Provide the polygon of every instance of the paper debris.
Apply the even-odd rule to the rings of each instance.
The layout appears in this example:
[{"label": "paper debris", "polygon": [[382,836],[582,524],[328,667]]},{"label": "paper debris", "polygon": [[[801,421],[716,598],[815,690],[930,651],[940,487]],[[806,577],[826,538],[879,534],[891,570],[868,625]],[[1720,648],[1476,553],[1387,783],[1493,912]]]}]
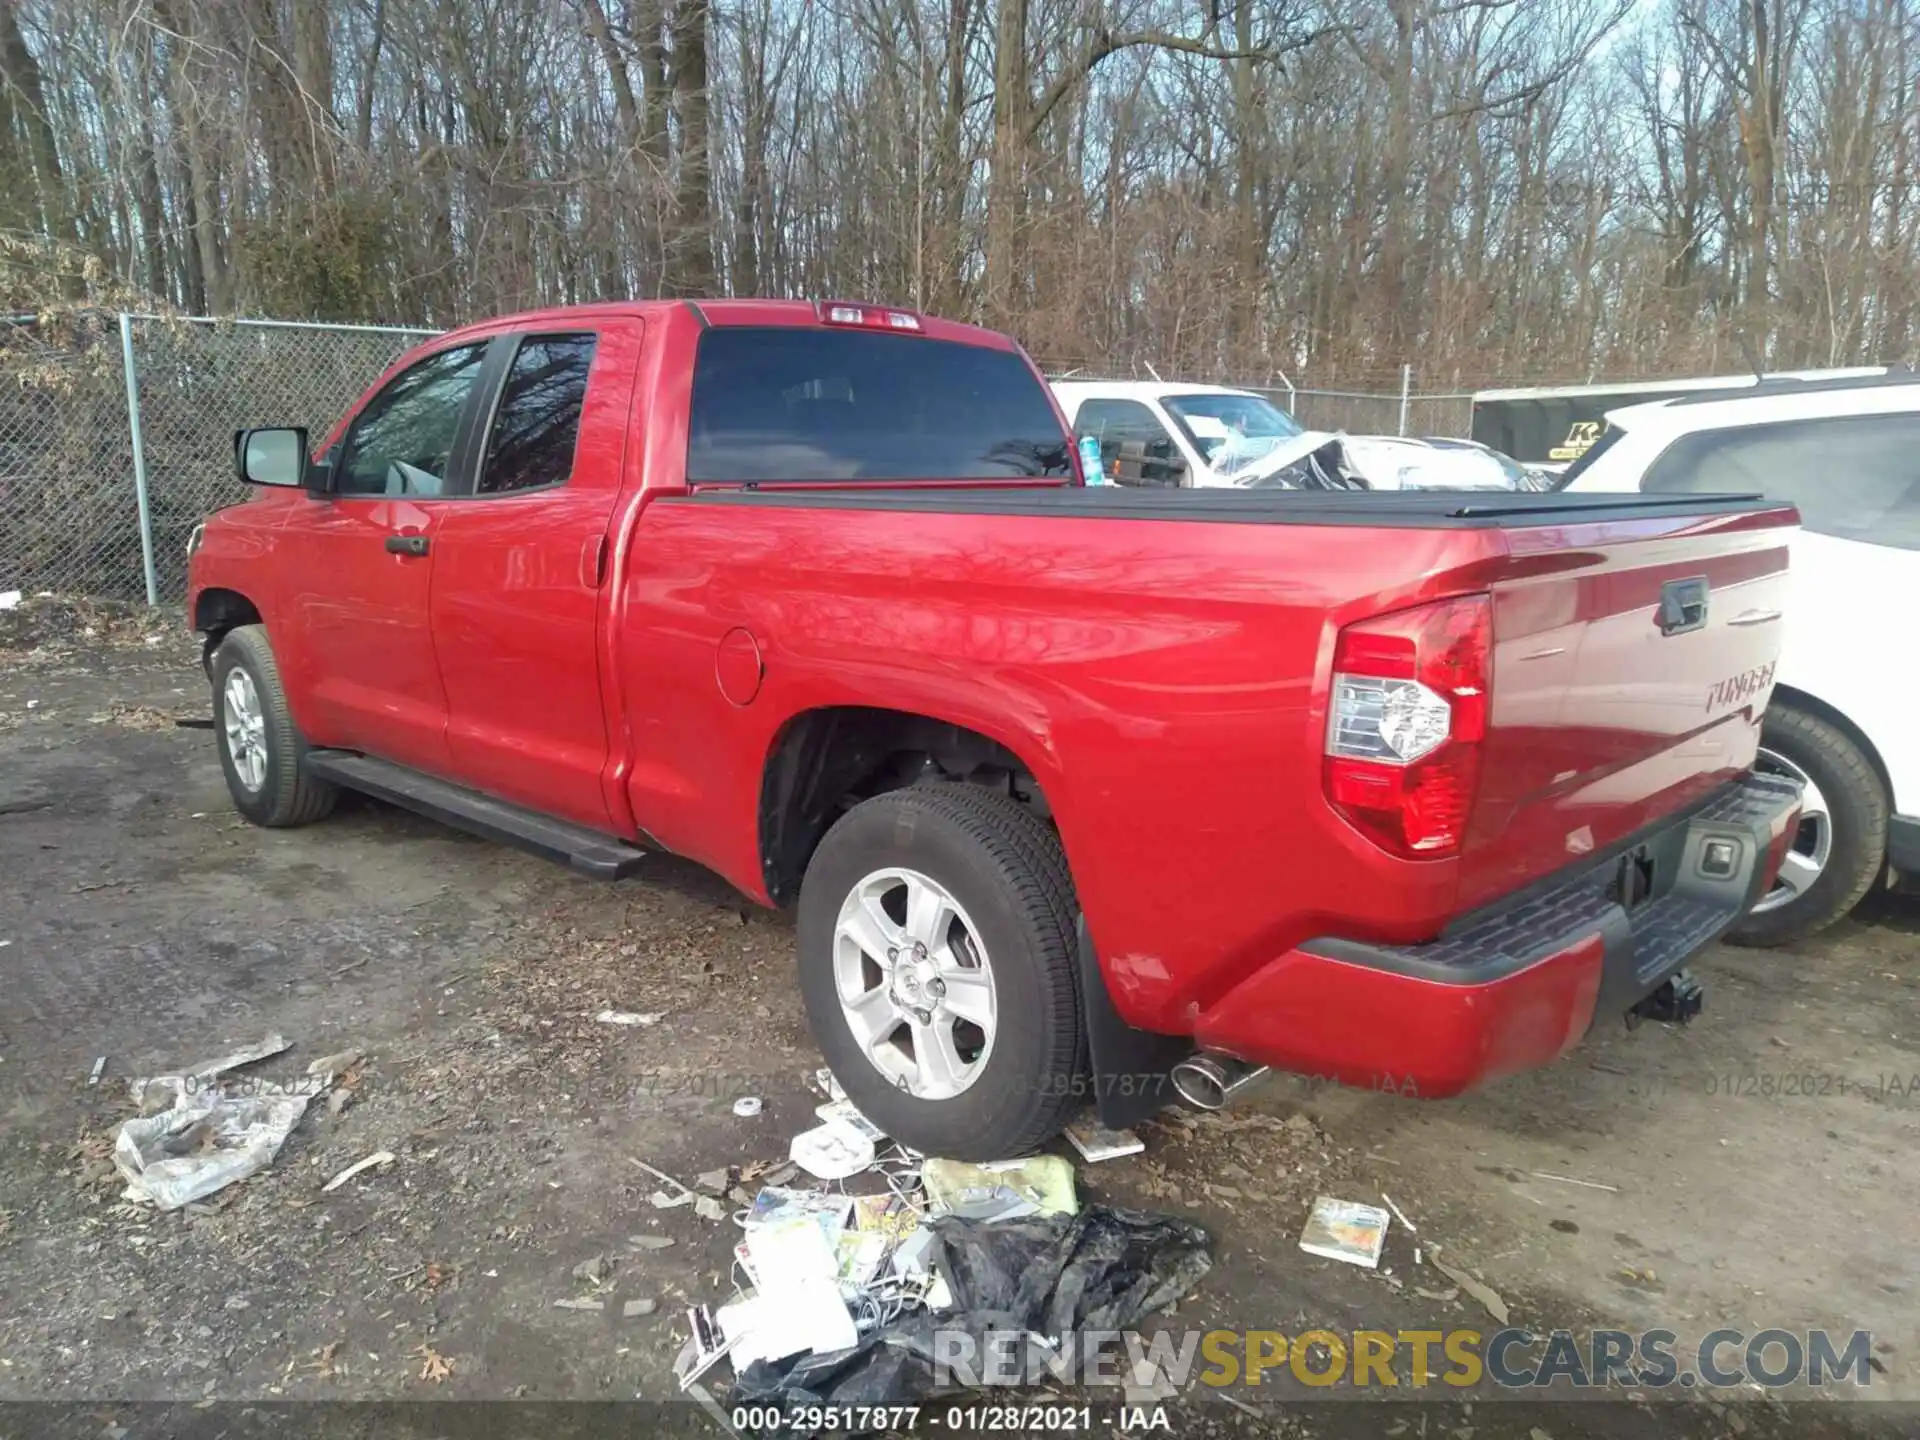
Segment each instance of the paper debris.
[{"label": "paper debris", "polygon": [[1066,1127],[1065,1136],[1085,1161],[1091,1164],[1144,1152],[1145,1142],[1132,1130],[1111,1130],[1093,1123]]},{"label": "paper debris", "polygon": [[887,1138],[885,1131],[867,1117],[849,1100],[829,1101],[815,1108],[815,1114],[823,1122],[844,1124],[857,1131],[876,1144]]},{"label": "paper debris", "polygon": [[1395,1217],[1410,1234],[1418,1234],[1417,1228],[1407,1217],[1389,1196],[1382,1192],[1381,1199]]},{"label": "paper debris", "polygon": [[306,1108],[310,1096],[281,1094],[232,1098],[208,1089],[193,1095],[180,1093],[173,1108],[125,1121],[116,1137],[114,1164],[128,1183],[127,1198],[150,1201],[163,1210],[175,1210],[248,1176],[272,1161]]},{"label": "paper debris", "polygon": [[144,1113],[150,1114],[173,1105],[178,1097],[211,1088],[210,1082],[229,1071],[278,1054],[289,1048],[289,1042],[279,1033],[268,1035],[255,1045],[243,1047],[228,1054],[173,1073],[132,1079],[129,1085],[131,1097]]},{"label": "paper debris", "polygon": [[1072,1166],[1062,1157],[1042,1155],[1015,1161],[1003,1161],[977,1165],[931,1157],[922,1166],[922,1181],[931,1211],[974,1219],[1008,1219],[1031,1214],[1075,1214],[1078,1209]]},{"label": "paper debris", "polygon": [[339,1172],[322,1187],[321,1194],[329,1193],[337,1189],[356,1176],[370,1169],[394,1163],[396,1157],[392,1152],[383,1150],[368,1156]]},{"label": "paper debris", "polygon": [[617,1026],[631,1027],[638,1026],[642,1027],[655,1025],[664,1017],[664,1012],[655,1012],[643,1013],[608,1009],[598,1013],[595,1018],[600,1023]]},{"label": "paper debris", "polygon": [[1320,1195],[1315,1201],[1299,1241],[1300,1248],[1306,1252],[1370,1268],[1378,1267],[1391,1217],[1387,1211],[1377,1207]]},{"label": "paper debris", "polygon": [[553,1302],[553,1307],[567,1310],[600,1312],[604,1310],[604,1301],[599,1299],[583,1298],[565,1298]]},{"label": "paper debris", "polygon": [[790,1159],[817,1178],[829,1180],[843,1179],[868,1168],[875,1160],[875,1150],[873,1140],[851,1124],[839,1121],[830,1121],[793,1137],[790,1148]]}]

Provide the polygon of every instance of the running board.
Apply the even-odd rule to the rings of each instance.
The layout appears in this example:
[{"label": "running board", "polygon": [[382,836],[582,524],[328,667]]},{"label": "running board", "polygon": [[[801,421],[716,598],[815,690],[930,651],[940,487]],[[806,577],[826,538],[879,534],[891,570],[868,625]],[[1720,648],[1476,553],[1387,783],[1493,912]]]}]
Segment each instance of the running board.
[{"label": "running board", "polygon": [[618,880],[635,871],[646,852],[617,838],[488,796],[482,793],[394,763],[346,751],[314,749],[305,756],[305,767],[312,775],[373,796],[463,830],[520,847],[602,880]]}]

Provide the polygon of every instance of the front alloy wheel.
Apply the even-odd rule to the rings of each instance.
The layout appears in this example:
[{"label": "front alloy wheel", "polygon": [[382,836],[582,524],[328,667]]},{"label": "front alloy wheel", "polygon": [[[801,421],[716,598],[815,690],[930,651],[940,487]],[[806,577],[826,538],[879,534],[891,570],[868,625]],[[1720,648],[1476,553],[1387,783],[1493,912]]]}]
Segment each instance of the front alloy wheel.
[{"label": "front alloy wheel", "polygon": [[227,748],[235,775],[248,792],[258,792],[265,783],[267,768],[267,752],[264,717],[258,693],[251,676],[246,669],[236,666],[228,674],[224,688],[224,726]]}]

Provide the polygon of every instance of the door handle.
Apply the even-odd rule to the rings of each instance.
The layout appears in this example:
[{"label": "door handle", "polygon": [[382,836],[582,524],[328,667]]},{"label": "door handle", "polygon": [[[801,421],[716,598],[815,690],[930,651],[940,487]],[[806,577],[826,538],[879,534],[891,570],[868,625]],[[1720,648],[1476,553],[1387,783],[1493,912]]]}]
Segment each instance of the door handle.
[{"label": "door handle", "polygon": [[385,548],[387,552],[401,555],[417,557],[427,555],[429,548],[429,540],[425,534],[393,534],[385,538]]}]

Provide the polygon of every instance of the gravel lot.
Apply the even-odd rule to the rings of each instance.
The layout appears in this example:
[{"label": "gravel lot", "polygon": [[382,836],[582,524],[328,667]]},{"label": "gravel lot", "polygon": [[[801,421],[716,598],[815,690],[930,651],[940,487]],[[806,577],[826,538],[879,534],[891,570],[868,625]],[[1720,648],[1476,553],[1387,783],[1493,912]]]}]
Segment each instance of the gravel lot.
[{"label": "gravel lot", "polygon": [[[611,887],[370,802],[347,802],[328,823],[294,833],[253,830],[230,812],[209,733],[175,725],[208,709],[192,640],[137,613],[37,602],[0,616],[0,1370],[0,1398],[88,1401],[92,1435],[109,1400],[665,1399],[685,1305],[722,1296],[735,1230],[648,1203],[656,1183],[633,1158],[677,1176],[780,1159],[817,1102],[803,1081],[818,1064],[791,980],[792,927],[693,867],[661,857],[640,878]],[[1225,1116],[1150,1125],[1146,1155],[1081,1171],[1087,1195],[1199,1217],[1217,1237],[1216,1268],[1169,1324],[1250,1328],[1497,1328],[1479,1302],[1414,1256],[1397,1229],[1380,1274],[1307,1257],[1294,1244],[1312,1196],[1391,1197],[1452,1262],[1476,1272],[1530,1328],[1871,1329],[1877,1349],[1868,1398],[1739,1396],[1539,1407],[1481,1394],[1470,1408],[1291,1403],[1259,1390],[1187,1410],[1175,1433],[1512,1436],[1894,1432],[1912,1423],[1920,1276],[1913,1194],[1920,1175],[1920,903],[1892,898],[1795,953],[1717,952],[1704,964],[1709,1013],[1688,1030],[1607,1027],[1560,1065],[1452,1103],[1276,1083]],[[295,1074],[313,1057],[360,1049],[337,1106],[315,1103],[273,1169],[178,1217],[126,1206],[107,1157],[131,1076],[205,1057],[275,1029],[294,1043],[264,1074]],[[322,1182],[383,1148],[398,1158],[323,1196]],[[607,1007],[664,1015],[643,1028],[596,1023]],[[596,1286],[574,1272],[599,1255],[611,1272]],[[736,1119],[732,1099],[763,1096],[759,1118]],[[606,1301],[601,1311],[554,1308],[582,1296]],[[629,1300],[655,1301],[651,1316],[625,1318]]]}]

